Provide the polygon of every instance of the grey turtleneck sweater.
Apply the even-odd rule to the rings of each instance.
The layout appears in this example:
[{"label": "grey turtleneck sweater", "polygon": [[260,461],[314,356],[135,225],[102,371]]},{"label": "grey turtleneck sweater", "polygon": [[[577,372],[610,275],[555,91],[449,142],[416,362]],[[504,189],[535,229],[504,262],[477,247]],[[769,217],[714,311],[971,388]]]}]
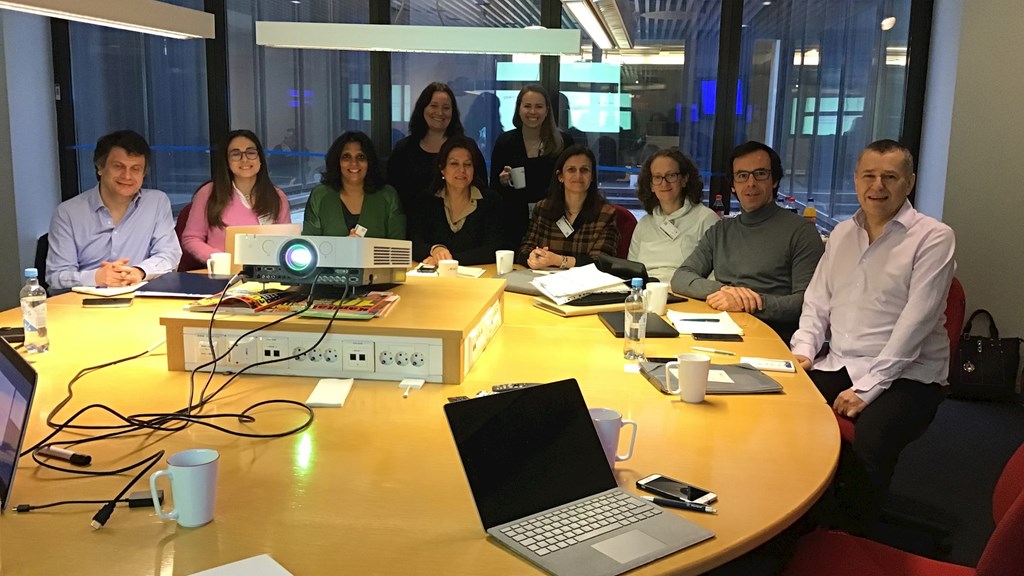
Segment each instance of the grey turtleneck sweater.
[{"label": "grey turtleneck sweater", "polygon": [[[750,288],[762,297],[765,308],[753,315],[770,323],[797,323],[800,317],[804,292],[824,251],[824,246],[815,228],[800,216],[770,203],[757,210],[741,213],[738,217],[723,220],[709,229],[693,252],[674,273],[671,284],[673,291],[690,297],[705,299],[725,285]],[[716,280],[707,279],[713,271]]]}]

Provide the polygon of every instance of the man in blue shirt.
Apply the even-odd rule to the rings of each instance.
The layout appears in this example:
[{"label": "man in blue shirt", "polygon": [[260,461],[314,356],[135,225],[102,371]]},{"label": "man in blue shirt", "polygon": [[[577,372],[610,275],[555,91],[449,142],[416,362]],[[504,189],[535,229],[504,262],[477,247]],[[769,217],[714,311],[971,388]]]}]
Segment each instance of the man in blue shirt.
[{"label": "man in blue shirt", "polygon": [[169,200],[163,192],[141,188],[151,155],[150,148],[142,136],[132,130],[122,130],[100,137],[93,156],[99,185],[60,204],[51,222],[47,263],[47,280],[51,287],[58,289],[76,286],[129,286],[175,269],[182,253],[177,239]]}]

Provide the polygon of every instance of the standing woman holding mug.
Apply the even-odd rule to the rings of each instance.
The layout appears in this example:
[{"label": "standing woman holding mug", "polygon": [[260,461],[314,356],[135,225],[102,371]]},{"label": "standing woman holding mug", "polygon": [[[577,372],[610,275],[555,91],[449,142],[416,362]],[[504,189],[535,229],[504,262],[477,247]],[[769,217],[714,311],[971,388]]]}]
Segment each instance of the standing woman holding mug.
[{"label": "standing woman holding mug", "polygon": [[464,131],[454,94],[448,85],[440,82],[433,82],[422,91],[416,102],[409,121],[410,134],[395,145],[387,164],[388,183],[396,189],[404,210],[410,214],[423,198],[428,198],[433,191],[428,190],[434,175],[437,154],[445,140]]},{"label": "standing woman holding mug", "polygon": [[262,144],[254,133],[248,130],[234,130],[226,135],[225,139],[212,153],[213,180],[199,188],[195,194],[182,236],[182,248],[200,262],[206,262],[214,252],[224,252],[226,240],[225,226],[290,223],[289,203],[284,193],[271,182]]},{"label": "standing woman holding mug", "polygon": [[[530,84],[521,89],[517,98],[513,122],[516,129],[502,134],[495,143],[491,161],[491,188],[501,193],[503,200],[503,210],[506,216],[501,248],[518,249],[522,241],[530,219],[529,204],[538,202],[546,197],[555,167],[555,161],[566,147],[573,144],[571,136],[559,130],[549,96],[545,88],[539,84]],[[512,169],[521,169],[525,174],[525,188],[519,189],[515,188],[512,177]]]}]

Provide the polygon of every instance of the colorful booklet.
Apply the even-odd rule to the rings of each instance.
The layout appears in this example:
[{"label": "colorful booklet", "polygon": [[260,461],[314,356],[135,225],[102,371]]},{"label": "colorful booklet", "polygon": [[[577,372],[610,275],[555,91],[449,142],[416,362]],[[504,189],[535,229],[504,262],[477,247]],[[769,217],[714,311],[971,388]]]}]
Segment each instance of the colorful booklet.
[{"label": "colorful booklet", "polygon": [[[304,317],[330,318],[356,320],[368,320],[374,318],[386,316],[398,301],[400,296],[392,292],[386,291],[373,291],[363,295],[358,295],[343,301],[339,299],[316,299],[307,311],[300,313]],[[284,302],[266,309],[260,313],[281,314],[287,314],[302,310],[306,303],[304,298],[297,301]]]},{"label": "colorful booklet", "polygon": [[[282,305],[288,302],[293,302],[297,299],[304,301],[305,296],[301,293],[295,291],[275,290],[262,290],[260,291],[230,291],[226,294],[221,302],[219,311],[226,313],[258,313],[276,306]],[[212,312],[220,298],[220,293],[208,297],[202,298],[185,305],[184,310],[192,312]]]}]

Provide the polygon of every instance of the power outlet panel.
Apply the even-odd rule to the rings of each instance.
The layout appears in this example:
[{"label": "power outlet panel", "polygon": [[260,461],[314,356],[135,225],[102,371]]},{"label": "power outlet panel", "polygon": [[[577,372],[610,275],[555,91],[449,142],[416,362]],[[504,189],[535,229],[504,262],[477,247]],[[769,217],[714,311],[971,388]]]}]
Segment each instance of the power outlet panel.
[{"label": "power outlet panel", "polygon": [[[228,355],[217,363],[217,372],[236,372],[243,367],[262,362],[269,362],[247,369],[246,373],[341,378],[348,377],[379,380],[399,380],[410,377],[423,379],[430,382],[441,382],[443,377],[442,358],[442,340],[438,338],[394,337],[362,335],[329,334],[318,344],[320,334],[303,332],[261,331],[241,339],[244,330],[221,329],[214,332],[214,350],[221,354],[234,343],[238,342]],[[183,332],[185,369],[191,370],[212,359],[206,329],[186,327]]]}]

